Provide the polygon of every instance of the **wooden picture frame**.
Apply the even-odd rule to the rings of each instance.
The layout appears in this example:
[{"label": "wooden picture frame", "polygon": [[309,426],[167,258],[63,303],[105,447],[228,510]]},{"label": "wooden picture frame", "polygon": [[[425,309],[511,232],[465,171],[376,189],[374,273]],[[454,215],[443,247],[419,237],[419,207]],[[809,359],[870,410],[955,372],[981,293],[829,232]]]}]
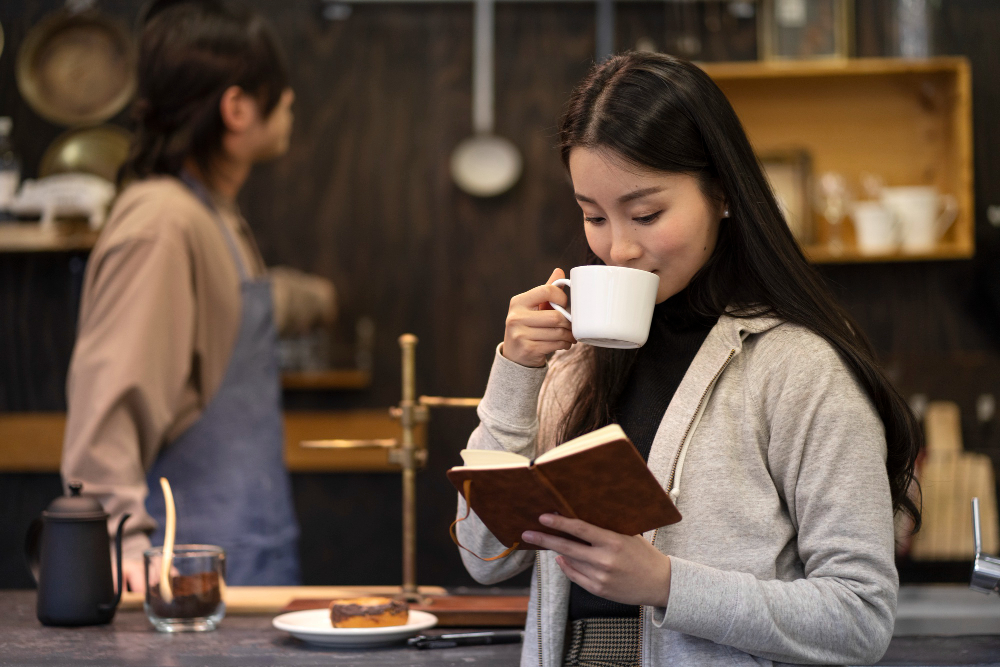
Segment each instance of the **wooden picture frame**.
[{"label": "wooden picture frame", "polygon": [[813,220],[812,191],[812,159],[809,151],[801,148],[762,153],[759,158],[769,182],[791,232],[801,246],[808,246],[816,241],[815,225]]},{"label": "wooden picture frame", "polygon": [[762,7],[758,25],[758,51],[760,60],[772,61],[814,59],[847,59],[853,47],[853,0],[762,0]]}]

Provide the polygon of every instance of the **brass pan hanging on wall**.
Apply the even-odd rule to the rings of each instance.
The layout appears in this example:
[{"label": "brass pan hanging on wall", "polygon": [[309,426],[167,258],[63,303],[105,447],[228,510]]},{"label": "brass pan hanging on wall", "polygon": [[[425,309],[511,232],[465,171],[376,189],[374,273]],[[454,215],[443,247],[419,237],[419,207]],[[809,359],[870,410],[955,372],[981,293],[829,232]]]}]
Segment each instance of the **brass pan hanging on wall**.
[{"label": "brass pan hanging on wall", "polygon": [[94,127],[72,129],[65,132],[54,140],[45,151],[39,166],[39,176],[43,177],[61,173],[84,172],[100,176],[113,183],[116,182],[118,170],[128,157],[133,134],[116,125],[106,124]]},{"label": "brass pan hanging on wall", "polygon": [[103,122],[121,111],[133,96],[136,88],[136,57],[134,43],[126,26],[92,9],[76,12],[65,9],[50,14],[30,30],[19,50],[16,66],[17,83],[22,96],[39,115],[54,123],[71,126],[89,125]]}]

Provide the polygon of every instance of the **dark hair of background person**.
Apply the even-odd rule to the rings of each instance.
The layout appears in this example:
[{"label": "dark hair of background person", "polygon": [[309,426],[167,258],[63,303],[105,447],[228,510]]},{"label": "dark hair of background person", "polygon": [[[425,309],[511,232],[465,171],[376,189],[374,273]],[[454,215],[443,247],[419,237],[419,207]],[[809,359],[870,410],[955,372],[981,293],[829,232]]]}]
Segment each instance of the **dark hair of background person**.
[{"label": "dark hair of background person", "polygon": [[289,83],[288,70],[277,38],[262,17],[247,8],[211,0],[162,0],[151,5],[144,11],[138,70],[138,92],[133,111],[136,137],[129,156],[119,173],[119,183],[156,174],[178,175],[188,157],[192,158],[203,172],[210,172],[213,157],[221,150],[225,129],[219,109],[223,93],[232,86],[238,86],[256,99],[264,118],[271,114]]},{"label": "dark hair of background person", "polygon": [[[706,197],[728,205],[731,217],[722,221],[715,250],[703,268],[694,276],[688,290],[691,305],[697,313],[715,318],[726,312],[738,318],[769,314],[810,329],[828,341],[851,368],[883,421],[888,449],[886,464],[894,512],[903,511],[912,517],[914,533],[920,527],[919,490],[915,483],[916,499],[909,496],[916,458],[923,436],[913,412],[879,367],[871,343],[826,287],[821,277],[808,263],[787,226],[759,162],[729,101],[708,75],[690,62],[669,55],[631,52],[616,56],[594,67],[572,94],[560,125],[559,137],[562,160],[568,169],[571,150],[578,147],[604,151],[640,168],[696,176]],[[610,423],[636,356],[636,351],[590,347],[584,360],[590,381],[581,382],[578,396],[559,428],[560,443]],[[590,263],[603,263],[590,251]]]}]

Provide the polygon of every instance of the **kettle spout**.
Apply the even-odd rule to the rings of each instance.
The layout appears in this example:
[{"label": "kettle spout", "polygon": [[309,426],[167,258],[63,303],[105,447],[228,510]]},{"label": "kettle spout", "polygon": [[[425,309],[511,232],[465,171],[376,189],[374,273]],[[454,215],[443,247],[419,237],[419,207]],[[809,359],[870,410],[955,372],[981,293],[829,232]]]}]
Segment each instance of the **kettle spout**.
[{"label": "kettle spout", "polygon": [[117,529],[115,541],[116,557],[117,579],[117,590],[113,602],[107,603],[102,603],[98,605],[99,609],[103,612],[110,612],[112,615],[120,602],[125,585],[123,578],[122,553],[122,540],[124,524],[131,515],[127,513],[122,516]]}]

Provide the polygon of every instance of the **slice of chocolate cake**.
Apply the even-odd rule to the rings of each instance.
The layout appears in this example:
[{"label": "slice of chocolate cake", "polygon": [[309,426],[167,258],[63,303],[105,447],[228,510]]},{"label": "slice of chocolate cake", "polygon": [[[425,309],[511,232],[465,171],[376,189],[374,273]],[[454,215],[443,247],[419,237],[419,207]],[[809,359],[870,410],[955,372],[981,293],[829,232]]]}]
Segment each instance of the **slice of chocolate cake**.
[{"label": "slice of chocolate cake", "polygon": [[408,603],[385,597],[362,597],[336,600],[330,605],[331,624],[336,628],[359,628],[396,626],[406,624],[408,619]]}]

